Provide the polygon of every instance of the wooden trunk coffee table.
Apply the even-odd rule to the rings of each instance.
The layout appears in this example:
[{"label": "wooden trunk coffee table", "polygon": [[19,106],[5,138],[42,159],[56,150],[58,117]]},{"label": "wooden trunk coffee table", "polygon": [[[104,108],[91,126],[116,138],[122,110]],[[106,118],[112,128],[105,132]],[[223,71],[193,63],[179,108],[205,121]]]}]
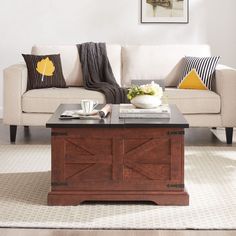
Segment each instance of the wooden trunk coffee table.
[{"label": "wooden trunk coffee table", "polygon": [[52,167],[51,182],[51,191],[48,195],[48,205],[76,205],[85,201],[151,201],[161,205],[189,205],[189,196],[184,187],[184,129],[189,127],[187,122],[175,105],[171,105],[171,119],[119,119],[119,105],[113,105],[111,114],[105,120],[58,120],[61,113],[66,110],[75,110],[80,109],[80,105],[60,105],[50,120],[46,124],[51,130]]}]

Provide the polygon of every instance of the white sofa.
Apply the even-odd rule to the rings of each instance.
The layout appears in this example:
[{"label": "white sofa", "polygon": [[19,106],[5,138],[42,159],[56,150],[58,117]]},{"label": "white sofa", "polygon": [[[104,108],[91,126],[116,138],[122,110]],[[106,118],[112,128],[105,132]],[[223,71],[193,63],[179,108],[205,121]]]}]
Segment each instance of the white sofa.
[{"label": "white sofa", "polygon": [[[232,137],[233,127],[236,127],[236,70],[225,66],[218,66],[213,91],[187,90],[176,89],[182,70],[184,56],[211,56],[210,47],[207,45],[151,45],[133,46],[107,45],[107,50],[108,56],[115,76],[118,83],[122,86],[129,86],[132,80],[148,80],[165,79],[166,88],[165,92],[168,102],[176,104],[190,124],[191,127],[225,127],[227,132],[227,142],[232,144]],[[66,81],[69,88],[55,88],[41,89],[26,91],[27,77],[27,69],[25,64],[12,65],[4,70],[4,114],[3,119],[4,123],[10,125],[11,142],[15,142],[16,129],[18,125],[29,126],[44,126],[51,115],[61,103],[80,103],[80,99],[89,98],[96,99],[101,103],[105,103],[104,95],[98,92],[85,90],[82,86],[82,75],[80,62],[76,46],[72,45],[47,46],[43,45],[37,45],[32,48],[32,54],[40,55],[60,53],[62,62],[63,71]]]}]

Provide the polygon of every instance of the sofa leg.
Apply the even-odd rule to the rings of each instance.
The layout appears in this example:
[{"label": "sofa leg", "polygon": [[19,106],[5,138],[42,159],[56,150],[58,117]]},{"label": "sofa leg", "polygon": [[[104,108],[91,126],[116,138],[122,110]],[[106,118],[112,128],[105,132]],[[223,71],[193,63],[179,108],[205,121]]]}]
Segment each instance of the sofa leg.
[{"label": "sofa leg", "polygon": [[15,143],[16,139],[17,127],[16,125],[10,125],[10,139],[11,143]]},{"label": "sofa leg", "polygon": [[231,127],[227,127],[225,128],[226,134],[227,145],[228,144],[232,144],[233,134],[233,128]]},{"label": "sofa leg", "polygon": [[29,133],[29,126],[24,126],[24,132]]}]

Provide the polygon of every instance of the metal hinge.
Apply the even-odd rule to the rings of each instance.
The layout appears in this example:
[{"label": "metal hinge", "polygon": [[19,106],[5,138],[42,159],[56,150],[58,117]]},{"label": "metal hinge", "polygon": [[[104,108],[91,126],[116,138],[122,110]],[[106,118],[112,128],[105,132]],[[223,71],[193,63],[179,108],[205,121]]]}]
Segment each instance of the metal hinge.
[{"label": "metal hinge", "polygon": [[169,130],[168,135],[183,135],[186,133],[183,131],[170,131]]},{"label": "metal hinge", "polygon": [[183,184],[167,184],[167,187],[170,188],[183,188],[186,186]]}]

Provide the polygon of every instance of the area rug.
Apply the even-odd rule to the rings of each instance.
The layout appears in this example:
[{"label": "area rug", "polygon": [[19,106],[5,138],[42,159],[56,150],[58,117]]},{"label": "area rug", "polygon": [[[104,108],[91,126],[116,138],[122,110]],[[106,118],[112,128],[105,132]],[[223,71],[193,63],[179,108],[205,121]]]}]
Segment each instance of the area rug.
[{"label": "area rug", "polygon": [[186,163],[185,167],[186,171],[185,179],[187,189],[190,195],[190,206],[158,206],[151,203],[138,202],[132,203],[88,203],[77,206],[59,207],[50,207],[46,205],[47,194],[50,188],[50,146],[40,145],[2,145],[0,148],[0,227],[20,227],[53,228],[96,229],[236,229],[236,148],[228,147],[186,147]]}]

